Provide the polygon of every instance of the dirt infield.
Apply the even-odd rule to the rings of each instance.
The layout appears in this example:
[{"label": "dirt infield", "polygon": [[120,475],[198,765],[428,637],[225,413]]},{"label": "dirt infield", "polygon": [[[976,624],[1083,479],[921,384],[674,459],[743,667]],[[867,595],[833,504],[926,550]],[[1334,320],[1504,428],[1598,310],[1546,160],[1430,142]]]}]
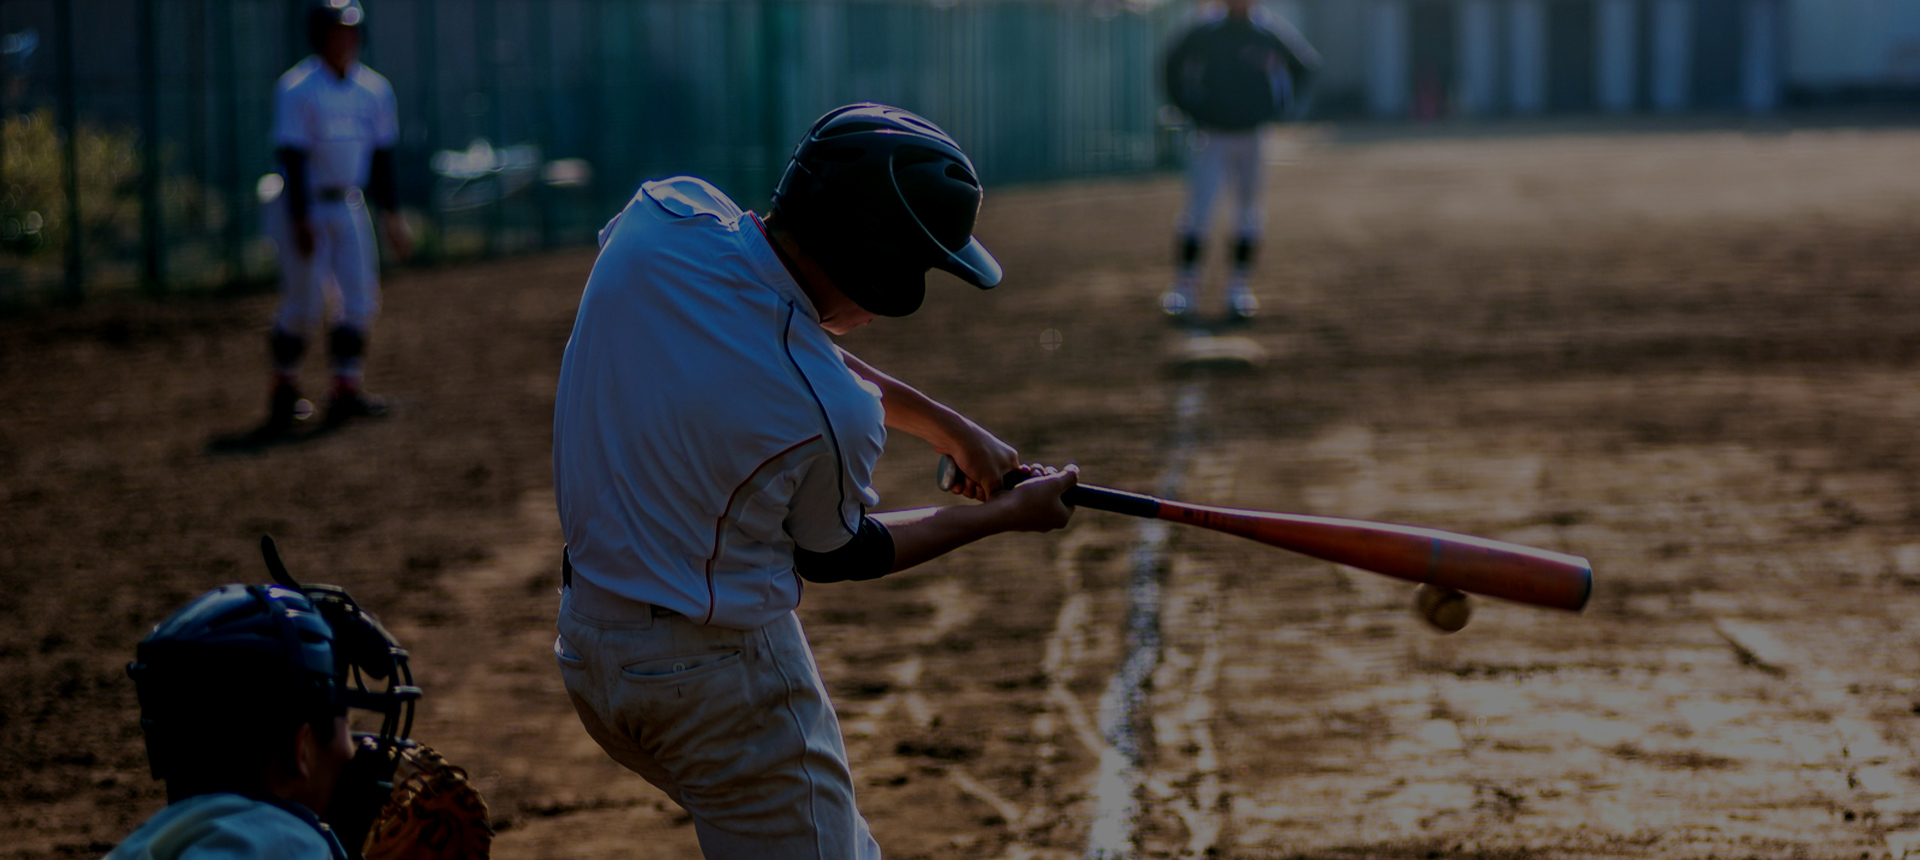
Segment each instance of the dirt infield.
[{"label": "dirt infield", "polygon": [[[1145,857],[1902,857],[1920,831],[1920,461],[1911,442],[1920,424],[1919,132],[1833,130],[1759,136],[1720,132],[1334,144],[1290,140],[1273,177],[1261,320],[1245,330],[1270,356],[1257,373],[1197,375],[1167,366],[1183,335],[1156,316],[1178,186],[1166,177],[991,193],[981,233],[1011,274],[1005,287],[982,295],[942,277],[922,314],[855,332],[846,346],[993,427],[1033,459],[1078,461],[1098,483],[1150,489],[1176,460],[1179,495],[1194,501],[1417,523],[1583,554],[1596,565],[1596,596],[1579,617],[1481,601],[1466,631],[1441,637],[1411,616],[1411,586],[1198,531],[1169,532],[1159,595],[1160,659],[1145,692],[1137,845]],[[263,578],[253,541],[271,531],[297,575],[345,584],[411,647],[427,697],[416,734],[470,767],[493,806],[500,858],[696,857],[692,827],[661,794],[607,760],[579,728],[551,663],[558,543],[547,464],[554,379],[590,254],[572,253],[391,278],[369,380],[400,402],[394,419],[263,454],[208,456],[206,440],[260,416],[268,301],[98,307],[0,321],[0,802],[0,854],[30,858],[100,854],[163,802],[146,769],[125,662],[145,628],[211,584]],[[890,857],[1079,857],[1097,813],[1101,701],[1121,656],[1139,523],[1085,511],[1061,534],[999,538],[881,582],[809,588],[801,613],[842,717],[868,817]],[[937,502],[928,446],[897,435],[878,480],[888,508]],[[1183,449],[1169,450],[1181,391],[1199,405]]]}]

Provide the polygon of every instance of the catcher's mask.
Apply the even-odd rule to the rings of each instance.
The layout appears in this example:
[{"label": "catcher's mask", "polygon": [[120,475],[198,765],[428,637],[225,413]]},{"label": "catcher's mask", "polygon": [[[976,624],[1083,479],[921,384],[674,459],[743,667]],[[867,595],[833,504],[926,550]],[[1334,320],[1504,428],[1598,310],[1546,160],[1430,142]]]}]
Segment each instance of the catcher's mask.
[{"label": "catcher's mask", "polygon": [[773,195],[773,209],[840,290],[863,309],[880,316],[901,317],[916,311],[924,300],[926,271],[939,267],[984,290],[1000,283],[1002,267],[971,234],[983,195],[978,173],[952,137],[928,120],[896,107],[864,102],[835,109],[819,119],[799,142]]}]

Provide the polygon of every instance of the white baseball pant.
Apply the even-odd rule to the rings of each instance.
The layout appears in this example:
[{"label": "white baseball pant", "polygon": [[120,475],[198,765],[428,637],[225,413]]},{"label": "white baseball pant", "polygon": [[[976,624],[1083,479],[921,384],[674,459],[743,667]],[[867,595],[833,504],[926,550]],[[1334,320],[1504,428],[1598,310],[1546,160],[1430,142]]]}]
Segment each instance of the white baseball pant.
[{"label": "white baseball pant", "polygon": [[365,335],[379,312],[378,259],[371,217],[361,195],[355,190],[343,200],[310,200],[308,218],[315,238],[313,255],[301,258],[293,239],[285,192],[266,207],[266,232],[278,246],[283,298],[275,321],[276,329],[305,338],[324,321],[328,327],[348,327]]},{"label": "white baseball pant", "polygon": [[577,577],[563,595],[555,653],[567,691],[586,730],[610,757],[661,789],[691,815],[704,857],[714,860],[878,860],[881,852],[855,802],[853,782],[837,719],[798,620],[792,613],[756,630],[744,631],[701,625],[675,613],[652,614],[650,606],[611,596]]},{"label": "white baseball pant", "polygon": [[1242,132],[1197,131],[1189,136],[1190,162],[1188,174],[1188,195],[1186,204],[1179,214],[1176,227],[1182,236],[1199,237],[1206,233],[1222,185],[1230,181],[1235,200],[1234,225],[1236,238],[1258,239],[1265,223],[1261,197],[1263,182],[1262,133],[1256,129]]}]

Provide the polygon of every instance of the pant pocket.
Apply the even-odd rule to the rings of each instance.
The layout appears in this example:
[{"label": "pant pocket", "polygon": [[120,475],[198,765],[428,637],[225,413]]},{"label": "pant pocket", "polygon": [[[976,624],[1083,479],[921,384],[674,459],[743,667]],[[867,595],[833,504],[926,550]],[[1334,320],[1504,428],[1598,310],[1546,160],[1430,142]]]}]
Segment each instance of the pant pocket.
[{"label": "pant pocket", "polygon": [[705,652],[676,656],[658,657],[637,662],[621,667],[622,679],[643,683],[669,681],[678,683],[700,678],[706,675],[725,671],[725,664],[740,661],[742,652],[736,650],[723,652]]},{"label": "pant pocket", "polygon": [[759,745],[752,739],[765,730],[765,716],[749,705],[750,669],[739,650],[652,657],[620,668],[612,691],[613,721],[665,770],[682,791],[699,795],[751,776],[763,765],[752,760]]},{"label": "pant pocket", "polygon": [[579,650],[568,641],[563,633],[556,637],[553,649],[557,661],[563,669],[570,669],[583,670],[586,666],[586,660]]}]

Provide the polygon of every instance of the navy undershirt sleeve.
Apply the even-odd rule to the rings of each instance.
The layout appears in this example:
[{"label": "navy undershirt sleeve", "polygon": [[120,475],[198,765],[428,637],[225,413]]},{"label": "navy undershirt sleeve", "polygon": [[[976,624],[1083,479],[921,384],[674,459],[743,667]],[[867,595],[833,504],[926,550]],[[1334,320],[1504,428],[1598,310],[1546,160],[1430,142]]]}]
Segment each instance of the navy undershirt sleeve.
[{"label": "navy undershirt sleeve", "polygon": [[894,542],[886,526],[870,516],[863,516],[859,530],[852,539],[837,549],[822,554],[795,547],[795,571],[804,580],[816,583],[873,580],[891,573],[896,557]]},{"label": "navy undershirt sleeve", "polygon": [[384,148],[373,151],[370,167],[370,180],[366,195],[378,206],[387,211],[398,211],[398,196],[394,149]]},{"label": "navy undershirt sleeve", "polygon": [[284,183],[283,193],[287,195],[288,203],[288,213],[292,220],[306,219],[308,212],[307,161],[309,155],[305,150],[284,147],[276,151],[283,168]]}]

